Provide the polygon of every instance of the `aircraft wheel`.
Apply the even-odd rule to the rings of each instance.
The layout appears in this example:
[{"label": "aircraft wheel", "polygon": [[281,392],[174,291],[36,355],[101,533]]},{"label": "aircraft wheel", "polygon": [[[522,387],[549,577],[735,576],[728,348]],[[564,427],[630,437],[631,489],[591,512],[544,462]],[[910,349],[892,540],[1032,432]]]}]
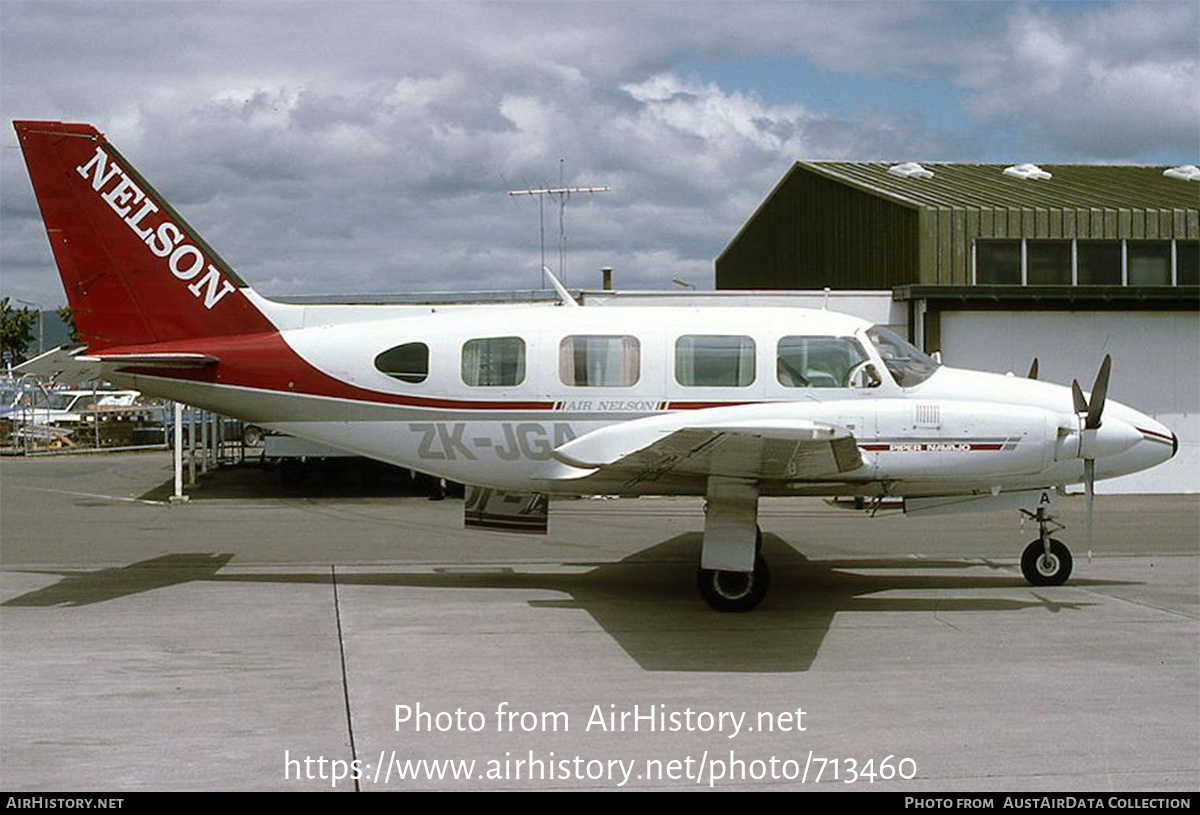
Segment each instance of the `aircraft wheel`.
[{"label": "aircraft wheel", "polygon": [[699,568],[697,574],[697,584],[702,597],[714,610],[726,612],[748,611],[756,607],[765,598],[769,585],[769,571],[765,559],[760,555],[756,555],[753,572],[739,572]]},{"label": "aircraft wheel", "polygon": [[1067,547],[1057,540],[1051,539],[1049,555],[1045,552],[1045,548],[1041,540],[1035,540],[1026,547],[1021,558],[1021,567],[1024,578],[1033,586],[1051,586],[1064,584],[1072,572],[1072,557]]},{"label": "aircraft wheel", "polygon": [[256,425],[246,425],[242,434],[242,442],[245,447],[262,447],[265,443],[265,431],[260,427]]}]

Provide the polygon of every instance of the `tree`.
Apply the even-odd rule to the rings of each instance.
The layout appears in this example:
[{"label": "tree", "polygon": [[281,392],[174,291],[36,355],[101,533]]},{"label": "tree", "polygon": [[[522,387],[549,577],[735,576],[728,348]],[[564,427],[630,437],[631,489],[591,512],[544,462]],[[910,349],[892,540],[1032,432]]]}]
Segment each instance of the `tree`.
[{"label": "tree", "polygon": [[26,353],[33,336],[33,312],[26,308],[17,309],[10,306],[10,297],[3,297],[0,302],[0,349],[6,356],[11,352],[13,365],[22,362],[26,359]]},{"label": "tree", "polygon": [[69,338],[72,343],[77,343],[81,340],[75,325],[72,312],[70,306],[63,306],[55,310],[56,314],[63,322],[69,330]]}]

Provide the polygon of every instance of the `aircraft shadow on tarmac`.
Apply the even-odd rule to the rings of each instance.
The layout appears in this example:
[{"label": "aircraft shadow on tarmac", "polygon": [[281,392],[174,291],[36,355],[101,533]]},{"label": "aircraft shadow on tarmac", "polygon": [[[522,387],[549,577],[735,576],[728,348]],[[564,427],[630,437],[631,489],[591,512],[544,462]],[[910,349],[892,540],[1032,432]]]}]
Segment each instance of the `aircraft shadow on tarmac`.
[{"label": "aircraft shadow on tarmac", "polygon": [[[188,486],[186,490],[190,501],[205,501],[234,499],[252,501],[306,498],[337,499],[405,497],[428,497],[436,492],[437,481],[430,477],[380,463],[354,457],[331,459],[293,467],[249,460],[240,466],[224,466],[206,473],[198,473],[196,483]],[[174,490],[173,479],[168,479],[138,496],[140,501],[168,502]],[[294,473],[291,478],[284,477],[285,472]],[[461,489],[454,493],[461,498]]]},{"label": "aircraft shadow on tarmac", "polygon": [[[890,559],[810,560],[773,535],[766,535],[763,550],[771,565],[772,592],[760,608],[747,614],[718,614],[707,607],[695,592],[695,560],[701,543],[698,532],[675,537],[614,563],[583,564],[587,572],[575,572],[580,564],[569,564],[570,572],[518,571],[510,567],[446,567],[427,572],[345,572],[332,567],[329,573],[220,573],[235,555],[227,553],[172,554],[114,568],[86,571],[23,569],[19,571],[62,576],[60,582],[7,600],[3,607],[78,607],[191,582],[315,584],[409,588],[480,589],[559,592],[566,597],[527,600],[528,607],[550,613],[568,608],[586,611],[643,669],[654,671],[792,672],[809,670],[837,613],[960,612],[1016,612],[1035,608],[1051,613],[1084,608],[1092,603],[1054,601],[1047,596],[1057,590],[1034,591],[1008,566],[968,560]],[[1128,581],[1074,579],[1070,585],[1087,587],[1127,585]],[[919,592],[925,596],[872,596],[883,592]],[[407,606],[398,627],[411,620],[412,606]]]}]

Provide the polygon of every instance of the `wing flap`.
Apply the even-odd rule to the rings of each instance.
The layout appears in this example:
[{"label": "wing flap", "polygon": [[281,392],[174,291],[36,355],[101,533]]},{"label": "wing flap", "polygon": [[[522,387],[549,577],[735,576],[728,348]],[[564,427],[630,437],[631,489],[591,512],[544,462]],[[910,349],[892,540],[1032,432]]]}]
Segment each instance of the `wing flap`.
[{"label": "wing flap", "polygon": [[621,471],[640,480],[656,480],[667,475],[711,477],[715,476],[772,481],[793,481],[835,476],[860,467],[862,461],[853,437],[838,439],[784,438],[776,434],[767,435],[750,429],[687,428],[680,430],[642,449],[596,469],[610,473]]}]

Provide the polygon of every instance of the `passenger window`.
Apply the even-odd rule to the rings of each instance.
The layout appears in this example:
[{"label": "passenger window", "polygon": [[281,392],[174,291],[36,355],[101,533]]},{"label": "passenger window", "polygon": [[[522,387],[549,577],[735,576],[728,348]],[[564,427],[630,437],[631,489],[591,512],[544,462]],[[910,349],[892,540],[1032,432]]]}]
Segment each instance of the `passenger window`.
[{"label": "passenger window", "polygon": [[749,336],[687,335],[677,339],[675,349],[675,379],[681,385],[691,387],[746,387],[755,381],[755,343]]},{"label": "passenger window", "polygon": [[836,337],[812,337],[790,336],[779,339],[777,350],[777,380],[782,386],[792,388],[850,388],[851,373],[869,359],[860,345],[855,339]]},{"label": "passenger window", "polygon": [[397,346],[380,353],[374,360],[375,367],[382,373],[399,380],[412,383],[424,382],[429,373],[429,350],[427,344],[415,342]]},{"label": "passenger window", "polygon": [[525,341],[517,337],[472,339],[464,344],[462,352],[462,378],[465,384],[471,386],[513,386],[521,384],[525,377]]},{"label": "passenger window", "polygon": [[567,336],[560,344],[559,363],[560,380],[564,385],[591,387],[630,387],[638,382],[640,375],[640,343],[634,336]]}]

